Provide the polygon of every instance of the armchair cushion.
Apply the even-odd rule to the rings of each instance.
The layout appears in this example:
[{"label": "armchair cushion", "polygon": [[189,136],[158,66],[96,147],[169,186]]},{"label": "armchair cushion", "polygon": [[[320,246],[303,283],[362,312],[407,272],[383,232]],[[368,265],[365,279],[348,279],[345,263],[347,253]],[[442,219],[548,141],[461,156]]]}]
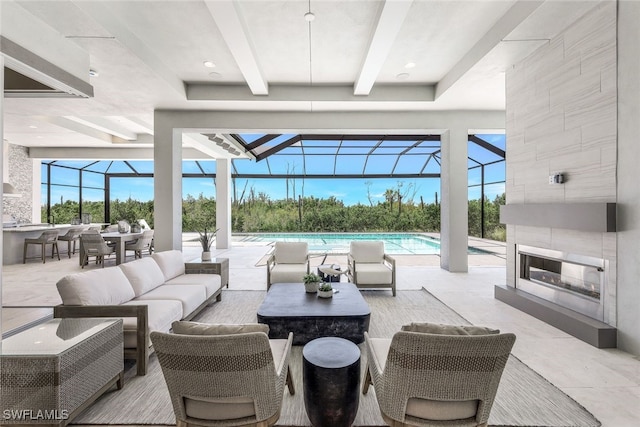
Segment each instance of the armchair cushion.
[{"label": "armchair cushion", "polygon": [[272,267],[270,274],[270,283],[302,283],[303,278],[306,273],[307,275],[307,263],[303,264],[277,264]]},{"label": "armchair cushion", "polygon": [[185,274],[185,267],[182,252],[175,250],[168,251],[156,252],[151,256],[155,260],[162,271],[166,280],[172,279],[180,275]]},{"label": "armchair cushion", "polygon": [[357,263],[382,263],[384,256],[384,243],[381,241],[352,241],[350,244],[350,254]]},{"label": "armchair cushion", "polygon": [[443,421],[450,420],[463,420],[475,417],[478,409],[478,400],[454,401],[445,401],[416,398],[409,398],[407,402],[406,411],[406,415],[424,419]]},{"label": "armchair cushion", "polygon": [[357,276],[357,285],[380,284],[391,284],[393,280],[392,270],[382,263],[357,263],[355,268]]},{"label": "armchair cushion", "polygon": [[269,329],[268,325],[256,323],[240,324],[211,324],[187,321],[177,321],[172,324],[173,333],[177,334],[188,335],[228,335],[253,332],[262,332],[268,335]]},{"label": "armchair cushion", "polygon": [[401,329],[403,331],[445,335],[483,335],[498,334],[501,332],[497,329],[472,325],[453,325],[429,323],[418,323],[414,322],[407,325],[403,325]]},{"label": "armchair cushion", "polygon": [[308,244],[305,242],[276,242],[274,246],[274,259],[277,264],[306,264],[308,257]]},{"label": "armchair cushion", "polygon": [[125,275],[133,288],[136,298],[156,288],[165,282],[164,274],[156,262],[150,258],[141,259],[119,265],[119,267]]},{"label": "armchair cushion", "polygon": [[233,420],[255,416],[255,407],[254,400],[248,397],[236,397],[212,399],[206,399],[201,397],[195,398],[184,397],[185,411],[188,417],[205,420]]},{"label": "armchair cushion", "polygon": [[120,269],[114,268],[113,269],[95,270],[65,276],[57,282],[56,286],[60,296],[64,305],[118,305],[128,301],[135,297],[135,292],[128,279]]}]

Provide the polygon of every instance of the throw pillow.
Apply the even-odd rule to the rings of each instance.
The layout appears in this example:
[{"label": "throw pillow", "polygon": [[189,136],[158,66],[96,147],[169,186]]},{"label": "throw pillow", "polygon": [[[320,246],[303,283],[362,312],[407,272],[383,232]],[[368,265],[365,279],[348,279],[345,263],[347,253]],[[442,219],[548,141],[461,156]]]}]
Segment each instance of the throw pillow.
[{"label": "throw pillow", "polygon": [[175,321],[172,325],[172,329],[174,334],[195,335],[228,335],[255,332],[261,332],[268,334],[269,330],[269,326],[265,324],[261,324],[257,323],[253,324],[211,324],[186,321]]},{"label": "throw pillow", "polygon": [[500,330],[486,327],[470,325],[453,325],[429,323],[420,323],[414,322],[410,324],[402,326],[401,330],[404,331],[435,334],[444,335],[484,335],[499,334]]}]

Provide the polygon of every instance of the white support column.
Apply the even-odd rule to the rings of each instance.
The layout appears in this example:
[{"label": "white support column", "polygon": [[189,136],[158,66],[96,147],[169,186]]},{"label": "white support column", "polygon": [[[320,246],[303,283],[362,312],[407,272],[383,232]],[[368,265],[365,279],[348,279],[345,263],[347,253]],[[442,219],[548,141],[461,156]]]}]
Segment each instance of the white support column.
[{"label": "white support column", "polygon": [[468,257],[467,253],[468,239],[468,179],[467,174],[468,130],[461,128],[452,128],[442,134],[441,141],[441,255],[440,267],[451,272],[468,272]]},{"label": "white support column", "polygon": [[32,202],[31,223],[38,223],[42,222],[41,215],[42,195],[41,186],[42,182],[42,178],[41,159],[32,159],[32,197],[31,204]]},{"label": "white support column", "polygon": [[[3,119],[4,112],[3,107],[4,91],[4,56],[0,53],[0,86],[3,90],[0,93],[0,138],[2,138],[2,143],[4,146]],[[0,331],[2,331],[2,269],[2,264],[0,261]],[[4,176],[3,166],[4,158],[3,150],[0,150],[0,176]],[[0,260],[3,260],[3,233],[0,233]],[[0,207],[0,217],[3,213],[4,202]],[[2,340],[0,332],[0,343]]]},{"label": "white support column", "polygon": [[173,249],[182,250],[182,130],[174,128],[170,120],[166,120],[166,117],[159,117],[156,111],[154,122],[154,244],[156,251],[172,250]]},{"label": "white support column", "polygon": [[232,202],[231,197],[231,160],[225,158],[221,159],[216,159],[216,226],[219,230],[216,235],[216,249],[227,249],[231,247],[231,206]]}]

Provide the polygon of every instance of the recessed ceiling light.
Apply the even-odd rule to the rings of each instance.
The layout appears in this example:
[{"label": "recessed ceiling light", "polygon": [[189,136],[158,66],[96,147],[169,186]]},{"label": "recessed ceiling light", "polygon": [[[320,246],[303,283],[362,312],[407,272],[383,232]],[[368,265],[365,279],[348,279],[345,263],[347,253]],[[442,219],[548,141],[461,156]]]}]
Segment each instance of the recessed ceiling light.
[{"label": "recessed ceiling light", "polygon": [[307,22],[311,22],[315,20],[315,15],[311,12],[307,12],[306,14],[305,12],[304,18]]},{"label": "recessed ceiling light", "polygon": [[35,137],[39,139],[45,138],[43,136],[39,135]]},{"label": "recessed ceiling light", "polygon": [[209,76],[214,79],[219,79],[223,76],[220,73],[216,72],[213,72],[209,73]]},{"label": "recessed ceiling light", "polygon": [[414,68],[416,65],[417,64],[413,62],[409,62],[405,64],[405,68],[408,69]]},{"label": "recessed ceiling light", "polygon": [[29,128],[33,129],[37,129],[37,126],[33,125],[29,125]]},{"label": "recessed ceiling light", "polygon": [[210,61],[204,61],[203,63],[204,67],[209,68],[215,68],[216,66],[216,64],[214,62]]},{"label": "recessed ceiling light", "polygon": [[408,73],[400,73],[396,75],[396,79],[401,80],[406,80],[411,75]]},{"label": "recessed ceiling light", "polygon": [[91,77],[95,77],[99,76],[99,74],[96,70],[90,69],[89,72],[89,76]]}]

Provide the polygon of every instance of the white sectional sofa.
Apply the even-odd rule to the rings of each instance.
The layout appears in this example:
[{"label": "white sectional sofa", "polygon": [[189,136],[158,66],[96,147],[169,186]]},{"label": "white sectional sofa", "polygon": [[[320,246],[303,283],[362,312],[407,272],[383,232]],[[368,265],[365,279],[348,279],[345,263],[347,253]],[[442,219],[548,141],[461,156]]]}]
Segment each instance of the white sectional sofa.
[{"label": "white sectional sofa", "polygon": [[169,332],[174,321],[191,319],[214,300],[221,301],[221,275],[207,273],[187,274],[181,251],[174,250],[155,253],[150,257],[144,258],[112,267],[67,275],[57,282],[57,288],[62,300],[62,304],[54,307],[54,317],[66,318],[77,317],[98,317],[123,318],[125,358],[136,359],[138,375],[145,375],[149,356],[153,350],[149,336],[152,331]]}]

